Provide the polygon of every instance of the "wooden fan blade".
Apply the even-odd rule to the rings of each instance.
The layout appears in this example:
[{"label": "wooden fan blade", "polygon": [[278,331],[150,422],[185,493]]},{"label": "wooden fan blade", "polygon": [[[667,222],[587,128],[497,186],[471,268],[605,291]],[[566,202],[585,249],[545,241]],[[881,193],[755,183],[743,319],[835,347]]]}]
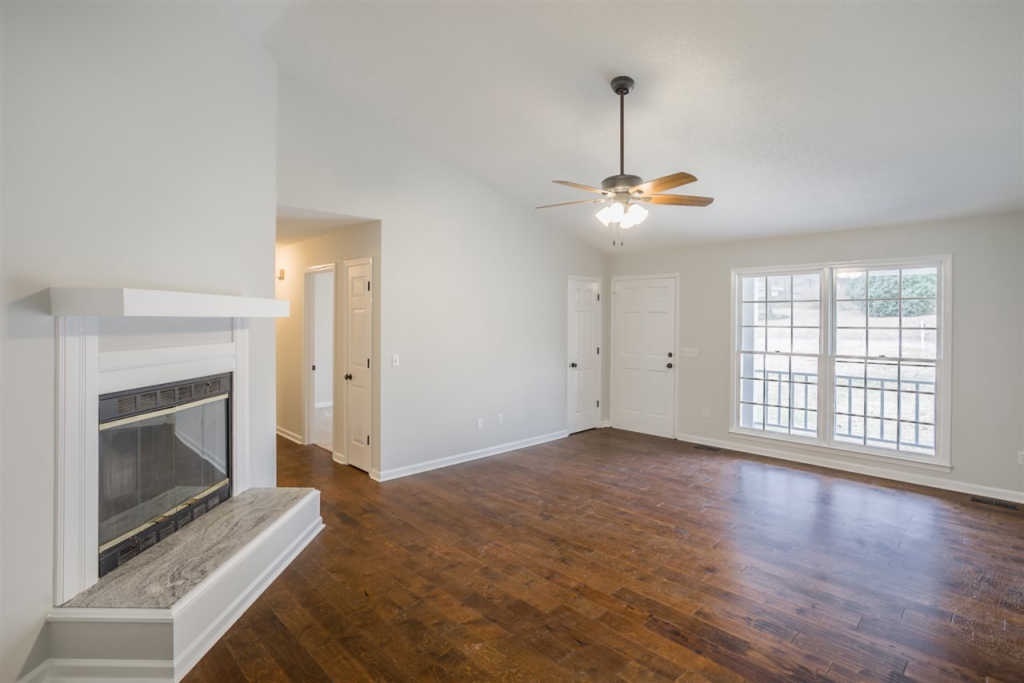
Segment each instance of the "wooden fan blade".
[{"label": "wooden fan blade", "polygon": [[691,174],[684,172],[679,172],[665,176],[645,182],[631,189],[632,192],[647,195],[661,192],[690,183],[694,182],[698,179]]},{"label": "wooden fan blade", "polygon": [[594,187],[570,181],[560,180],[552,180],[553,183],[564,185],[572,188],[600,194],[607,194],[604,190]]},{"label": "wooden fan blade", "polygon": [[638,200],[656,204],[694,206],[706,206],[712,203],[714,199],[710,197],[684,195],[662,194],[654,194],[645,196],[637,197]]},{"label": "wooden fan blade", "polygon": [[549,208],[554,207],[569,205],[589,203],[598,203],[605,200],[599,199],[589,199],[587,200],[579,200],[563,202],[539,206],[535,207],[537,209]]}]

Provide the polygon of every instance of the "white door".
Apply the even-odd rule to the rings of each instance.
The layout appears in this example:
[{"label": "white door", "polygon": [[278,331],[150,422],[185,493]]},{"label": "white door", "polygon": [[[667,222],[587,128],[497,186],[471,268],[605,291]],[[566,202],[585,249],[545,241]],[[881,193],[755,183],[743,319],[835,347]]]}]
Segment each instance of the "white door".
[{"label": "white door", "polygon": [[674,438],[675,411],[676,317],[677,280],[673,277],[652,278],[617,278],[613,283],[613,317],[611,418],[613,426],[633,431]]},{"label": "white door", "polygon": [[600,284],[598,280],[570,277],[568,285],[568,357],[567,403],[568,429],[571,433],[596,427],[600,420],[601,370],[600,343],[602,334],[600,292]]},{"label": "white door", "polygon": [[335,274],[333,264],[314,267],[308,270],[305,277],[304,299],[305,329],[309,377],[306,383],[306,405],[308,441],[329,451],[333,451],[333,415],[334,367],[335,346],[334,342],[335,314]]},{"label": "white door", "polygon": [[369,471],[371,467],[371,451],[372,342],[372,263],[370,259],[358,259],[345,262],[346,293],[345,326],[346,351],[345,356],[345,453],[348,463],[365,471]]}]

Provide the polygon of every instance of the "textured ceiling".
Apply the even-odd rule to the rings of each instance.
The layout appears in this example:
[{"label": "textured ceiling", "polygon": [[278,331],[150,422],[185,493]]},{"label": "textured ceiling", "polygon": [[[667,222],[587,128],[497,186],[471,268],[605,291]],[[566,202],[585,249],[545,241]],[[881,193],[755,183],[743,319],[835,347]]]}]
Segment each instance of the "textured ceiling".
[{"label": "textured ceiling", "polygon": [[[630,235],[631,248],[847,228],[1010,210],[1024,207],[1024,2],[838,2],[544,3],[519,2],[311,3],[292,6],[269,33],[268,42],[283,71],[321,87],[403,130],[421,149],[466,169],[526,206],[585,197],[549,182],[559,177],[594,185],[617,170],[617,102],[606,81],[618,72],[635,76],[638,90],[627,98],[626,171],[650,178],[683,169],[700,178],[685,190],[717,198],[711,208],[652,207],[650,218]],[[590,207],[546,209],[543,219],[607,245]]]}]

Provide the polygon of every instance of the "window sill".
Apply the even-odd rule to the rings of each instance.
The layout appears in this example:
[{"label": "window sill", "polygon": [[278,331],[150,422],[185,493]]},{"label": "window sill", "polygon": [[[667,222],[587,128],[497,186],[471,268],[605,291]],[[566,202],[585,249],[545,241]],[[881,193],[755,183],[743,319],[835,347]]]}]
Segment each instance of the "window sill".
[{"label": "window sill", "polygon": [[876,449],[838,442],[829,442],[822,439],[786,435],[747,429],[733,426],[729,430],[730,434],[746,438],[779,442],[824,451],[826,456],[831,454],[848,456],[874,463],[887,463],[925,471],[940,472],[949,472],[953,469],[951,463],[941,461],[936,458],[925,459]]}]

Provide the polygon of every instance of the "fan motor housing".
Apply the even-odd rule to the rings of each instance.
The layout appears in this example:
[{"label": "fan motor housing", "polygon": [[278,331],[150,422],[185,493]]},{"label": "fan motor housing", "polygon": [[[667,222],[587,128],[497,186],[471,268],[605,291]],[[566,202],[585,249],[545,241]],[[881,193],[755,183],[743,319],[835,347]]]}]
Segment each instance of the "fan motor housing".
[{"label": "fan motor housing", "polygon": [[607,177],[602,182],[602,189],[608,191],[625,191],[643,182],[642,178],[638,176],[629,174],[620,174]]}]

